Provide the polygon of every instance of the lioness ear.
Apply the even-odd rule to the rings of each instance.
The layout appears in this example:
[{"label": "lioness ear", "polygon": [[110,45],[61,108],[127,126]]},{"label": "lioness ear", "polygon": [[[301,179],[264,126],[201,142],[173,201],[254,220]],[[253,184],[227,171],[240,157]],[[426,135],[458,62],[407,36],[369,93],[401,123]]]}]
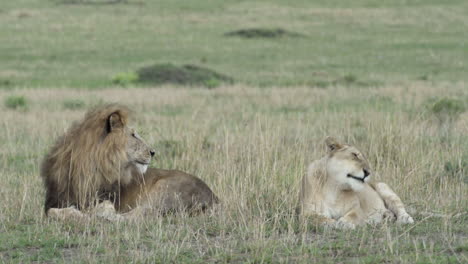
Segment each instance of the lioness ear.
[{"label": "lioness ear", "polygon": [[328,136],[325,140],[325,142],[327,146],[329,151],[333,151],[337,149],[339,149],[343,147],[335,138]]},{"label": "lioness ear", "polygon": [[118,112],[114,112],[108,117],[107,128],[107,132],[109,133],[117,129],[120,129],[124,127],[124,124],[122,118]]}]

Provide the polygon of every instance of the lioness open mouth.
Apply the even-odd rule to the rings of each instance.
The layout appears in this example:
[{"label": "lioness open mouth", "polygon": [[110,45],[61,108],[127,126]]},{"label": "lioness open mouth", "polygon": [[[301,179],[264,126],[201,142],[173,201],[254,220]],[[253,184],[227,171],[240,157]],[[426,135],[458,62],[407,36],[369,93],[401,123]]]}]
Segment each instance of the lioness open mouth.
[{"label": "lioness open mouth", "polygon": [[364,183],[365,178],[368,177],[367,175],[362,178],[349,174],[347,174],[347,178],[348,177],[355,179]]},{"label": "lioness open mouth", "polygon": [[135,161],[137,163],[143,165],[149,165],[149,162]]}]

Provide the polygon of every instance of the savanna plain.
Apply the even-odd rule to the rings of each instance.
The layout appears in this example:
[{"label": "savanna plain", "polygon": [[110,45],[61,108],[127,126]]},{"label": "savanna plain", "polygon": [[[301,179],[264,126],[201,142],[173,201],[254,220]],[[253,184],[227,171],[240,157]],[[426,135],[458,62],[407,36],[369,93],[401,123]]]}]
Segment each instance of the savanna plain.
[{"label": "savanna plain", "polygon": [[[0,261],[6,263],[97,263],[208,263],[468,263],[468,86],[468,54],[467,49],[468,3],[464,1],[406,0],[304,1],[191,1],[20,0],[3,2],[0,6]],[[82,118],[87,109],[105,102],[118,102],[129,106],[134,112],[132,124],[157,152],[151,167],[182,170],[197,175],[209,185],[223,202],[213,210],[193,218],[183,214],[160,217],[148,216],[139,221],[114,223],[96,219],[86,223],[54,221],[46,218],[43,211],[44,190],[39,174],[41,160],[55,140],[75,121]],[[325,155],[324,139],[328,134],[356,146],[367,156],[376,178],[389,184],[400,196],[415,220],[411,225],[382,224],[361,226],[353,230],[323,228],[312,221],[300,222],[295,213],[301,179],[309,163]],[[191,84],[171,83],[169,79],[157,84],[138,81],[137,70],[152,64],[169,65],[197,65],[229,76],[229,81],[211,79]],[[249,36],[230,33],[253,28]]]}]

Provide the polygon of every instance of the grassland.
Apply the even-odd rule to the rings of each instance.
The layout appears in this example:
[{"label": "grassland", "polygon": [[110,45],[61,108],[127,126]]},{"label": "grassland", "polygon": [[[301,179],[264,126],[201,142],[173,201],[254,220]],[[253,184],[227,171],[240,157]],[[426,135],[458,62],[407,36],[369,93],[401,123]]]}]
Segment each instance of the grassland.
[{"label": "grassland", "polygon": [[[468,259],[468,175],[468,108],[466,32],[468,7],[465,1],[346,1],[258,1],[129,1],[119,4],[102,4],[98,0],[72,4],[56,1],[19,0],[0,5],[0,146],[0,262],[80,263],[84,262],[223,263],[466,263]],[[42,209],[44,191],[39,176],[39,163],[54,140],[90,107],[103,102],[120,102],[131,106],[137,114],[133,123],[140,133],[159,152],[151,166],[185,170],[201,177],[223,201],[220,207],[206,215],[191,217],[177,215],[164,218],[146,218],[137,223],[110,223],[98,221],[82,224],[51,221],[45,218]],[[377,177],[392,186],[408,206],[416,221],[414,225],[402,226],[387,224],[343,231],[324,229],[311,223],[302,226],[294,215],[300,180],[308,163],[324,154],[323,140],[329,134],[358,146],[368,157]],[[199,87],[135,85],[117,87],[111,83],[112,77],[153,63],[198,64],[231,76],[236,83],[211,89]],[[225,32],[252,27],[282,28],[305,35],[301,37],[272,39],[246,39],[224,36]]]},{"label": "grassland", "polygon": [[[155,63],[197,64],[211,68],[231,76],[240,82],[255,86],[293,86],[297,85],[322,86],[349,75],[366,85],[417,80],[442,81],[467,80],[468,58],[466,34],[468,6],[464,0],[434,1],[376,1],[364,0],[340,2],[334,1],[222,1],[213,0],[195,1],[151,1],[127,0],[127,4],[97,4],[108,0],[74,0],[85,4],[66,4],[69,0],[23,0],[3,2],[0,8],[0,38],[0,78],[5,86],[97,88],[111,86],[110,79],[120,72],[133,71],[140,67]],[[305,35],[301,38],[259,39],[244,39],[224,36],[226,32],[248,28],[279,28]]]}]

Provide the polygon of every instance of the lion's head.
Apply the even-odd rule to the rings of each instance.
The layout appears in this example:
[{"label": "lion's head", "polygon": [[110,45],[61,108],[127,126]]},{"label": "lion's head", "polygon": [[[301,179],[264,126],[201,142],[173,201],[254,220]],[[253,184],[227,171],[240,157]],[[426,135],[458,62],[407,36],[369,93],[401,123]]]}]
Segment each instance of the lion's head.
[{"label": "lion's head", "polygon": [[120,186],[129,184],[132,179],[132,172],[136,171],[140,173],[145,172],[154,152],[141,138],[134,129],[128,127],[128,120],[130,112],[126,107],[116,104],[108,104],[89,111],[82,121],[74,123],[66,133],[55,144],[42,163],[41,174],[45,184],[46,190],[45,212],[50,208],[60,208],[74,205],[80,208],[86,207],[99,199],[106,199],[116,194]]},{"label": "lion's head", "polygon": [[353,146],[339,143],[336,139],[329,137],[325,141],[328,148],[328,158],[326,168],[329,179],[335,181],[342,190],[348,190],[359,191],[363,189],[365,183],[370,180],[370,169],[367,161],[363,154],[358,149]]}]

